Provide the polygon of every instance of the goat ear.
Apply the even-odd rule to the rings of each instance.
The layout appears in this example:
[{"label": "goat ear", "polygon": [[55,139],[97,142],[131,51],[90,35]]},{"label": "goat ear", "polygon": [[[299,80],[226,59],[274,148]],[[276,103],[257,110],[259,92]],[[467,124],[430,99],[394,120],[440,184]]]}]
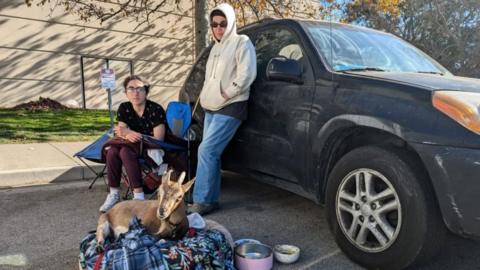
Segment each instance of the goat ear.
[{"label": "goat ear", "polygon": [[195,181],[195,178],[193,178],[193,179],[182,185],[182,189],[184,193],[188,191],[191,188]]}]

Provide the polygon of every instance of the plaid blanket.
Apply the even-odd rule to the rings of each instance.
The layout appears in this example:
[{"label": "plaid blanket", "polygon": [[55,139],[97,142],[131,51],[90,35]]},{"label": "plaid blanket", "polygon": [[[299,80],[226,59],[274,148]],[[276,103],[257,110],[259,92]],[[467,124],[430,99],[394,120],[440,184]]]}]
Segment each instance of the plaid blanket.
[{"label": "plaid blanket", "polygon": [[[204,270],[216,269],[235,270],[233,259],[233,253],[223,234],[219,231],[215,230],[198,230],[190,229],[189,233],[179,241],[171,241],[163,239],[158,239],[148,234],[137,218],[135,218],[130,222],[129,231],[121,236],[113,242],[106,242],[105,246],[106,250],[100,264],[100,269],[127,270],[143,269],[160,270],[166,270],[170,269],[175,270]],[[96,251],[96,243],[95,232],[91,232],[81,241],[80,248],[80,265],[85,269],[92,270],[100,256]]]}]

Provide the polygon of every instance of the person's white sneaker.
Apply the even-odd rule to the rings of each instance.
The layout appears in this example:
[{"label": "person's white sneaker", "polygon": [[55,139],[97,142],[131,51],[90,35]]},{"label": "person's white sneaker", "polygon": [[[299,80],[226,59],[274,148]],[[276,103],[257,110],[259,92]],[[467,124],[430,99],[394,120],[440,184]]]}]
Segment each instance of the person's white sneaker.
[{"label": "person's white sneaker", "polygon": [[120,195],[118,194],[108,194],[108,195],[104,203],[99,209],[99,211],[104,213],[108,211],[111,208],[117,203],[120,201]]}]

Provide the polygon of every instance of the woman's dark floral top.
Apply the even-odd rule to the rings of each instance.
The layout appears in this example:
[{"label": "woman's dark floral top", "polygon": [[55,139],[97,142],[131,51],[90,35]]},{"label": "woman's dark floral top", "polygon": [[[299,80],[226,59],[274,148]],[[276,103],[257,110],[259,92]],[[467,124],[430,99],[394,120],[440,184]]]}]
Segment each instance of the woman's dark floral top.
[{"label": "woman's dark floral top", "polygon": [[142,116],[138,116],[134,109],[132,104],[128,102],[121,103],[118,109],[117,114],[117,121],[120,121],[126,123],[130,129],[140,133],[148,135],[153,137],[153,128],[161,124],[165,124],[166,120],[165,111],[162,106],[156,103],[149,100],[146,100],[145,108]]}]

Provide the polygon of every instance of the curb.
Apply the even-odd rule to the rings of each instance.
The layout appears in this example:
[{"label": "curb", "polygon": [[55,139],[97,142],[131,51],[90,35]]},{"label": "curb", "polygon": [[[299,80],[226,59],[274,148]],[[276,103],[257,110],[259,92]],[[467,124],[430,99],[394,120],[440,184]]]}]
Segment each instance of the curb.
[{"label": "curb", "polygon": [[[5,171],[0,171],[0,188],[5,188],[32,185],[37,185],[62,182],[86,180],[90,180],[95,176],[91,170],[85,166],[79,166],[66,166],[60,167],[38,168],[17,170]],[[91,165],[91,168],[98,172],[102,170],[104,165],[102,164]]]}]

